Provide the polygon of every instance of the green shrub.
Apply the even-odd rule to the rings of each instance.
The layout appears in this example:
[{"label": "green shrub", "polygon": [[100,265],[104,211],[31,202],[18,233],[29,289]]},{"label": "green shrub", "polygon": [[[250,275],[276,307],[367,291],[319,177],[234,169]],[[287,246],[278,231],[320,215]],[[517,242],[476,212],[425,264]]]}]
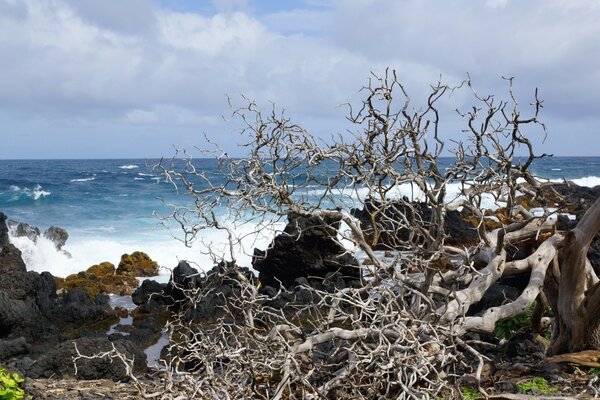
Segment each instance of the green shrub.
[{"label": "green shrub", "polygon": [[524,393],[536,392],[539,393],[544,394],[557,391],[555,389],[550,387],[546,379],[540,377],[536,377],[525,381],[518,384],[519,390]]},{"label": "green shrub", "polygon": [[515,332],[524,327],[531,327],[531,318],[533,311],[535,307],[535,301],[528,309],[528,310],[523,313],[510,318],[498,321],[495,326],[493,333],[496,337],[501,338],[509,339],[513,336]]},{"label": "green shrub", "polygon": [[24,397],[24,390],[20,388],[20,384],[24,381],[23,378],[16,373],[10,374],[4,369],[0,367],[0,400],[22,400]]},{"label": "green shrub", "polygon": [[461,386],[461,391],[462,397],[466,400],[472,400],[484,398],[483,397],[481,393],[471,387],[467,386],[463,386],[462,388]]}]

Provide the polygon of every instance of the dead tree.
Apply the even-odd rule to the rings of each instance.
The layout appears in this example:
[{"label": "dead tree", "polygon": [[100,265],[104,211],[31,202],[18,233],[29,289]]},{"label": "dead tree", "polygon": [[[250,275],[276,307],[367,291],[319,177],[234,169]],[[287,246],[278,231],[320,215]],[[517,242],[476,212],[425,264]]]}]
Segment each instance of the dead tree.
[{"label": "dead tree", "polygon": [[[209,325],[190,321],[189,316],[214,285],[185,290],[188,300],[183,310],[171,321],[172,337],[167,384],[156,392],[170,398],[197,396],[204,398],[383,398],[422,398],[454,395],[457,378],[465,372],[465,353],[480,361],[474,375],[479,376],[484,359],[467,337],[469,332],[492,332],[497,321],[523,313],[544,290],[555,315],[551,353],[598,347],[599,282],[585,256],[591,240],[600,228],[600,202],[596,202],[571,233],[556,232],[541,184],[528,170],[537,157],[524,130],[537,127],[545,135],[545,126],[537,119],[542,105],[536,94],[525,118],[512,91],[512,78],[507,79],[507,99],[479,95],[468,80],[455,87],[436,83],[422,108],[415,108],[393,70],[374,76],[364,88],[365,100],[357,107],[349,106],[349,120],[358,127],[349,140],[342,135],[322,142],[274,108],[266,113],[250,100],[232,113],[242,122],[247,158],[231,158],[217,146],[201,153],[219,160],[219,180],[199,169],[188,152],[183,151],[171,163],[164,161],[156,166],[175,187],[193,196],[190,207],[175,207],[170,218],[182,227],[186,244],[202,237],[204,229],[222,229],[230,240],[226,251],[210,250],[216,261],[228,260],[227,271],[210,279],[228,279],[237,294],[224,299],[223,314]],[[315,304],[290,304],[278,310],[269,306],[274,296],[262,293],[256,285],[236,269],[236,252],[244,241],[239,228],[250,221],[259,223],[254,235],[269,226],[277,226],[289,213],[343,224],[337,237],[352,252],[362,252],[370,262],[361,268],[361,285],[328,292],[310,287],[278,287],[278,295],[303,290],[314,294]],[[516,300],[471,316],[468,312],[501,277],[530,270],[529,284]],[[465,121],[462,140],[446,143],[441,136],[443,115],[439,100],[459,91],[469,92],[475,105],[456,114]],[[473,222],[474,242],[451,244],[446,230],[448,214],[459,211],[462,219]],[[508,259],[508,251],[526,243],[531,252],[524,258]],[[544,216],[535,216],[527,207],[533,201],[545,209]],[[229,210],[225,221],[216,217],[215,207]],[[446,149],[454,158],[444,169]],[[485,201],[497,204],[493,210],[483,210]],[[365,219],[350,210],[363,207]],[[395,257],[387,256],[381,249],[394,250]],[[451,185],[460,189],[450,194]]]}]

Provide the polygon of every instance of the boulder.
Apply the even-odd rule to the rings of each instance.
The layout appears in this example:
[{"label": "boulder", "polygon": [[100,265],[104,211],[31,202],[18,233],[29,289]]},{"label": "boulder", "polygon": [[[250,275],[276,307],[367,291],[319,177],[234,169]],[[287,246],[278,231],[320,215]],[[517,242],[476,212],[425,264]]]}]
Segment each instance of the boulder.
[{"label": "boulder", "polygon": [[[417,224],[428,229],[432,215],[432,209],[425,202],[413,202],[409,204],[399,201],[391,201],[384,208],[378,200],[370,199],[365,202],[363,209],[352,209],[351,214],[360,220],[366,240],[372,244],[376,250],[402,249],[406,246],[406,242],[410,239],[419,243],[420,237],[412,237],[416,232],[406,227],[407,222],[411,227]],[[479,240],[476,226],[462,218],[459,211],[447,211],[445,219],[444,232],[446,236],[446,243],[450,245],[465,245],[476,244]],[[378,225],[379,235],[377,243],[375,243],[373,223],[371,218],[377,211],[378,215],[375,223]]]},{"label": "boulder", "polygon": [[115,267],[112,263],[108,262],[102,262],[102,263],[89,267],[86,271],[87,273],[92,274],[98,277],[100,277],[108,275],[114,275],[116,271]]},{"label": "boulder", "polygon": [[31,348],[24,337],[19,337],[12,340],[0,340],[0,361],[4,361],[12,357],[17,356],[21,356],[29,353]]},{"label": "boulder", "polygon": [[279,287],[279,281],[287,288],[299,277],[310,277],[322,278],[333,272],[340,272],[346,279],[355,280],[359,279],[360,270],[357,261],[336,239],[340,221],[330,220],[325,220],[317,216],[305,217],[294,214],[288,214],[288,223],[282,233],[277,235],[266,251],[255,248],[252,263],[253,268],[259,271],[259,281],[266,286]]},{"label": "boulder", "polygon": [[53,242],[57,250],[61,250],[67,241],[69,236],[66,230],[62,228],[54,226],[50,226],[44,233],[44,237],[48,239]]},{"label": "boulder", "polygon": [[6,245],[9,243],[8,228],[6,222],[6,215],[2,213],[0,213],[0,250]]},{"label": "boulder", "polygon": [[35,243],[36,243],[40,235],[40,231],[39,228],[29,225],[29,224],[12,220],[8,220],[7,224],[10,229],[13,236],[20,237],[26,237]]},{"label": "boulder", "polygon": [[169,301],[164,297],[164,292],[168,284],[161,284],[153,280],[144,280],[140,286],[135,291],[132,295],[132,300],[134,304],[138,305],[142,305],[150,302],[150,301],[165,305],[170,303],[173,301]]},{"label": "boulder", "polygon": [[154,276],[158,275],[159,268],[158,264],[154,261],[144,252],[135,252],[131,254],[123,254],[117,269],[117,274],[136,276]]},{"label": "boulder", "polygon": [[130,378],[127,373],[124,363],[119,358],[101,357],[95,357],[91,359],[77,359],[77,372],[75,371],[73,358],[77,356],[76,347],[82,355],[91,356],[112,351],[113,347],[127,359],[134,359],[134,373],[144,373],[147,369],[145,353],[135,346],[131,341],[119,340],[112,342],[107,338],[81,338],[61,343],[34,362],[27,371],[27,376],[31,378],[59,378],[72,377],[83,380],[108,379],[115,381],[128,381]]},{"label": "boulder", "polygon": [[134,276],[115,273],[116,270],[113,264],[104,261],[103,263],[92,266],[85,271],[70,275],[63,279],[57,279],[57,283],[60,288],[82,290],[88,293],[92,298],[101,293],[113,293],[121,295],[131,295],[139,284],[138,280]]}]

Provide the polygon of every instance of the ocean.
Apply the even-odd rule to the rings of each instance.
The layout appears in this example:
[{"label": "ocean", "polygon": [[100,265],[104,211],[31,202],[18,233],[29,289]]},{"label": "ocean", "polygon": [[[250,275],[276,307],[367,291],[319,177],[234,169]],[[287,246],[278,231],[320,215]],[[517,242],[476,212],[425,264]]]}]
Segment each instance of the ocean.
[{"label": "ocean", "polygon": [[[187,248],[181,241],[182,235],[176,227],[170,230],[162,224],[156,215],[169,215],[172,209],[164,204],[191,204],[191,199],[184,193],[178,193],[171,183],[166,182],[160,173],[150,167],[159,160],[128,159],[124,160],[0,160],[0,210],[11,219],[39,227],[42,231],[53,225],[65,228],[70,235],[64,249],[70,253],[71,257],[55,250],[53,244],[43,238],[34,243],[26,238],[10,238],[20,248],[29,270],[48,271],[57,276],[63,276],[80,271],[100,262],[107,261],[118,264],[121,254],[136,251],[145,251],[164,268],[160,279],[167,280],[170,272],[182,258],[192,262],[199,268],[205,270],[213,266],[213,262],[198,244]],[[552,180],[569,179],[582,186],[600,185],[600,157],[553,157],[537,160],[531,168],[535,175]],[[237,250],[238,263],[249,267],[253,247],[266,248],[273,235],[266,234],[258,238],[249,238],[247,244]],[[220,249],[225,253],[225,234],[221,231],[209,230],[202,233],[201,239],[219,253]],[[215,159],[201,159],[195,161],[196,167],[210,174],[219,182],[220,177]],[[254,227],[251,223],[236,228],[251,233]],[[228,210],[216,210],[216,214],[226,215]],[[451,159],[441,159],[442,166],[449,163]],[[274,229],[281,229],[281,223]]]}]

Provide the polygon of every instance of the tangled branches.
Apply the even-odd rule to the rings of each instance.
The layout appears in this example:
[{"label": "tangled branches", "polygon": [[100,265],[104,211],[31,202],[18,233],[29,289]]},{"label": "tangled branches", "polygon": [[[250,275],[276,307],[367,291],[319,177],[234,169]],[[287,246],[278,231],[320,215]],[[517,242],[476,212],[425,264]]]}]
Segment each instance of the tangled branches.
[{"label": "tangled branches", "polygon": [[[349,120],[358,127],[349,140],[341,135],[331,142],[320,141],[274,108],[266,114],[251,100],[232,112],[242,123],[247,157],[233,158],[211,142],[213,150],[201,149],[202,155],[213,159],[217,168],[208,168],[185,151],[155,166],[176,188],[192,196],[192,206],[175,208],[168,218],[182,227],[186,245],[202,238],[206,229],[226,232],[227,247],[206,249],[219,265],[205,275],[188,277],[187,283],[176,286],[181,295],[169,324],[171,342],[166,360],[164,386],[152,389],[164,398],[259,398],[263,399],[346,398],[351,399],[456,397],[456,384],[460,375],[471,372],[478,378],[485,358],[469,338],[469,332],[491,332],[498,320],[515,316],[531,305],[543,290],[547,276],[562,279],[546,273],[555,261],[563,237],[556,231],[546,197],[549,192],[528,170],[537,157],[523,129],[538,127],[545,135],[545,126],[537,119],[543,104],[536,95],[527,116],[523,116],[509,80],[507,100],[477,94],[469,79],[454,88],[437,82],[422,108],[415,108],[393,70],[374,76],[363,89],[366,98],[357,109],[349,105]],[[341,268],[323,271],[322,259],[289,283],[275,273],[268,281],[262,272],[258,279],[237,265],[240,254],[250,254],[247,244],[269,228],[278,229],[289,215],[317,222],[324,240],[333,240],[342,251],[334,256]],[[469,311],[502,276],[529,271],[529,283],[518,298],[475,314]],[[446,149],[442,119],[450,116],[440,100],[461,90],[470,93],[475,104],[469,110],[453,113],[465,123],[462,140],[453,140],[453,149]],[[264,252],[254,252],[254,262],[270,263],[276,252],[274,244]],[[296,242],[309,230],[298,226],[280,233]],[[366,260],[362,266],[342,265],[343,255]],[[356,268],[355,280],[339,275],[343,268]],[[536,216],[529,209],[532,203],[544,208],[543,216]],[[550,300],[557,311],[559,306],[556,289]],[[469,223],[451,231],[451,222]],[[517,257],[515,249],[527,250],[525,257]],[[597,230],[595,225],[584,232]]]}]

